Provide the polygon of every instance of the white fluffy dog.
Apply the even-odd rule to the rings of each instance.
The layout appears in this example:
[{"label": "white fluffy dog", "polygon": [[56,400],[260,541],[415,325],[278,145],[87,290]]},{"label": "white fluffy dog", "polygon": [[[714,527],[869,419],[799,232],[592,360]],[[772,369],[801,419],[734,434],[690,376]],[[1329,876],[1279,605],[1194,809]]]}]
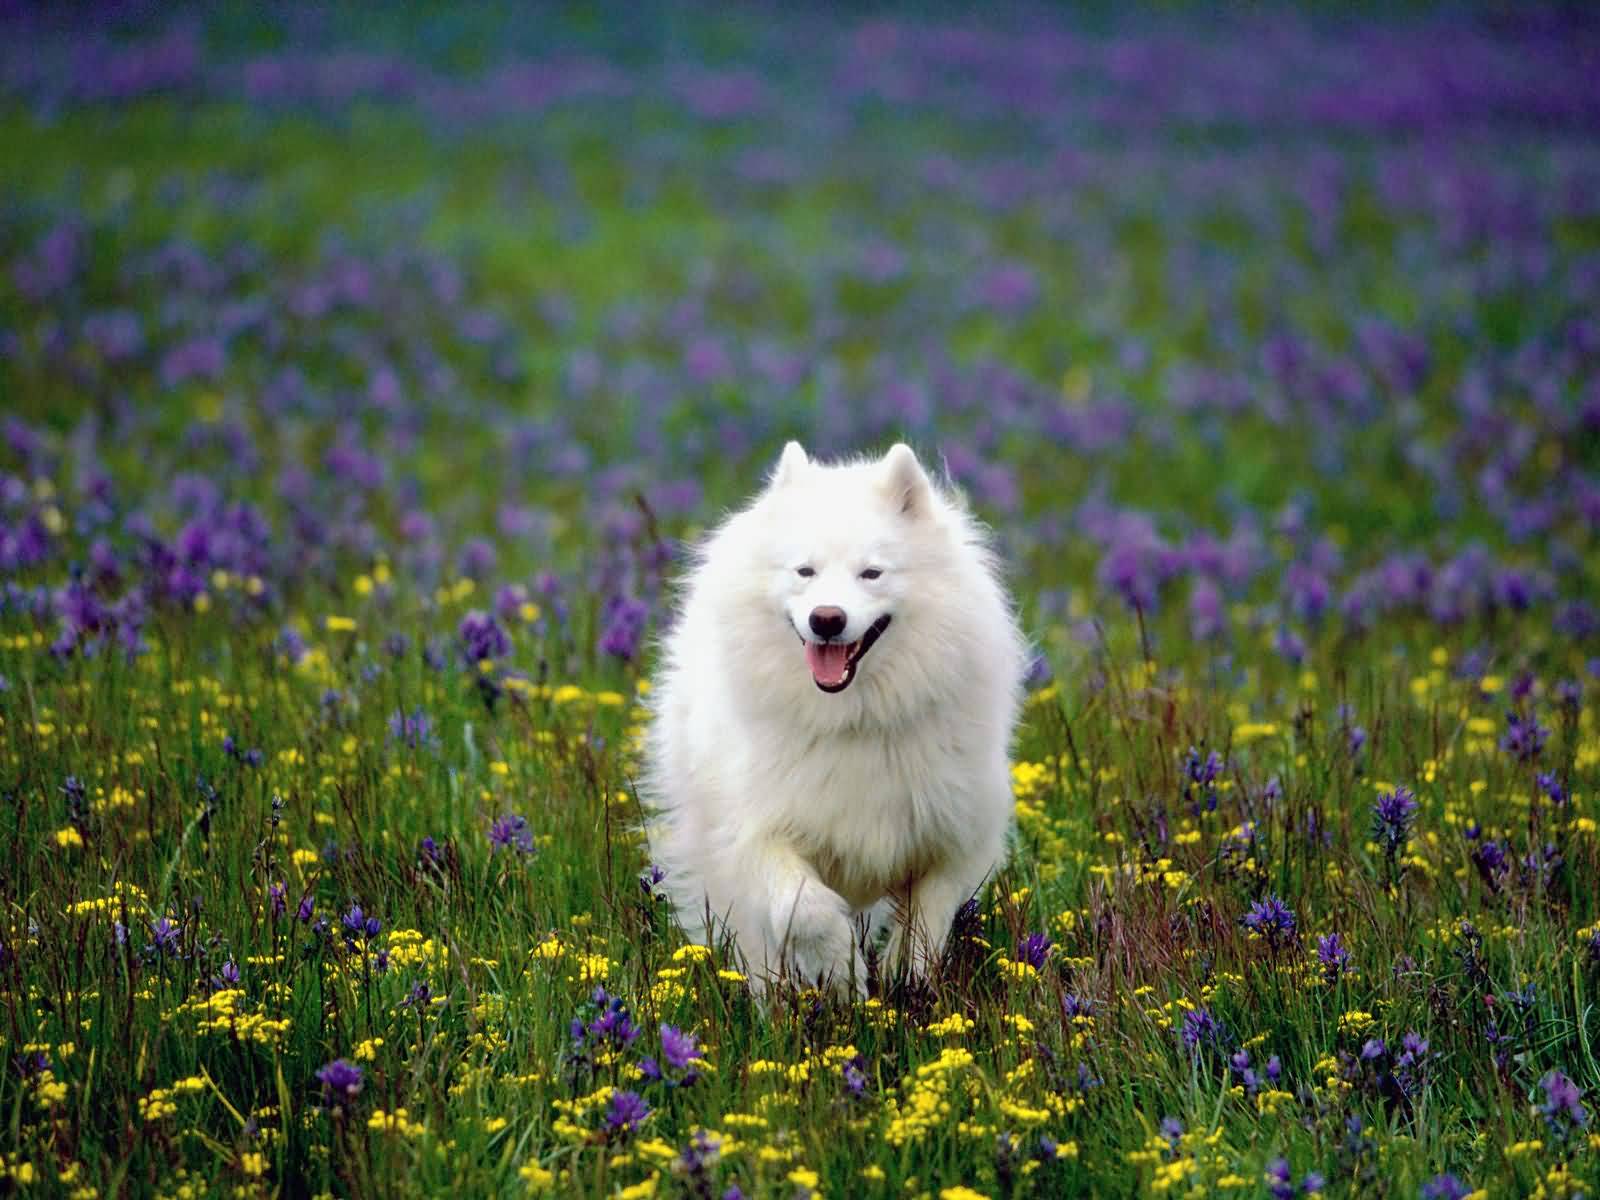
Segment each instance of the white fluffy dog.
[{"label": "white fluffy dog", "polygon": [[982,530],[956,496],[932,482],[909,447],[897,443],[882,460],[823,466],[790,442],[763,493],[705,538],[686,582],[679,619],[666,638],[643,784],[652,850],[688,935],[708,943],[730,933],[759,991],[779,976],[864,992],[863,938],[889,927],[885,962],[924,975],[937,960],[956,911],[1002,862],[1013,805],[1007,753],[1019,706],[1027,649]]}]

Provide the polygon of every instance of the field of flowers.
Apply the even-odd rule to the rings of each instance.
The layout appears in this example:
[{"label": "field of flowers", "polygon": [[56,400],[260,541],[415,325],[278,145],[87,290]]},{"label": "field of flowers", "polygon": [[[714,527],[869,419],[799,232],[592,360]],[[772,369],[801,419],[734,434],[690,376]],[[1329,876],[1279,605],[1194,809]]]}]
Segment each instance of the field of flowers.
[{"label": "field of flowers", "polygon": [[[1398,21],[1263,6],[1198,20],[1054,9],[969,21],[954,12],[472,6],[221,5],[186,16],[155,6],[10,12],[0,38],[0,1195],[883,1197],[1170,1196],[1572,1197],[1600,1189],[1600,609],[1600,28],[1578,9],[1504,5]],[[908,440],[945,465],[997,532],[1038,658],[1016,757],[1017,848],[1007,871],[961,915],[933,986],[879,978],[866,1002],[788,993],[763,1010],[723,948],[684,944],[659,896],[633,788],[652,653],[685,542],[757,486],[786,437],[824,455]]]}]

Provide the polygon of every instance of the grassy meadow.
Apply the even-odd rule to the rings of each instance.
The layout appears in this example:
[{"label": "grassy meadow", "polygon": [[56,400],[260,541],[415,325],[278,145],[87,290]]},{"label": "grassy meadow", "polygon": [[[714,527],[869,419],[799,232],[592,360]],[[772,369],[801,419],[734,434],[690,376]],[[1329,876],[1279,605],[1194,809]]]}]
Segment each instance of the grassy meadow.
[{"label": "grassy meadow", "polygon": [[[1600,28],[1575,7],[1235,10],[778,8],[224,5],[11,10],[0,20],[0,913],[0,1195],[830,1197],[1578,1197],[1600,1189],[1600,610],[1600,92]],[[1016,852],[959,920],[931,984],[877,976],[863,1003],[792,989],[759,1006],[726,948],[685,944],[659,894],[634,789],[654,650],[686,544],[758,486],[788,437],[824,457],[909,441],[960,485],[995,532],[1037,659],[1015,752]]]}]

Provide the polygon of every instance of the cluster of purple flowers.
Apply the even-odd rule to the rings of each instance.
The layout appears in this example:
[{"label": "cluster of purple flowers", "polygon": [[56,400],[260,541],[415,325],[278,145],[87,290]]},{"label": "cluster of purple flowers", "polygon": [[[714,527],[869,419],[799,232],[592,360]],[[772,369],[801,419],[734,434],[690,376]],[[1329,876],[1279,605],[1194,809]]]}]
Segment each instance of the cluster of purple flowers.
[{"label": "cluster of purple flowers", "polygon": [[626,1050],[637,1039],[639,1032],[623,999],[612,995],[602,986],[597,986],[591,994],[586,1008],[589,1015],[574,1016],[568,1025],[573,1048],[573,1054],[591,1059],[601,1052]]},{"label": "cluster of purple flowers", "polygon": [[1331,985],[1346,975],[1350,970],[1351,954],[1337,931],[1318,937],[1317,956],[1322,968],[1325,982]]},{"label": "cluster of purple flowers", "polygon": [[261,749],[255,748],[244,749],[238,746],[233,736],[230,734],[225,736],[222,745],[223,752],[243,765],[252,768],[259,767],[263,760],[263,753]]},{"label": "cluster of purple flowers", "polygon": [[1276,1087],[1281,1080],[1282,1066],[1278,1056],[1272,1054],[1259,1072],[1253,1067],[1250,1052],[1241,1047],[1229,1058],[1229,1065],[1234,1077],[1249,1095],[1254,1095],[1264,1087]]},{"label": "cluster of purple flowers", "polygon": [[[1031,1137],[1022,1137],[1007,1130],[996,1135],[994,1165],[1002,1191],[1009,1192],[1017,1181],[1027,1172],[1047,1171],[1060,1165],[1058,1141],[1044,1133]],[[1036,1175],[1032,1181],[1038,1186],[1043,1181]]]},{"label": "cluster of purple flowers", "polygon": [[1414,1101],[1426,1080],[1426,1068],[1430,1053],[1430,1042],[1411,1030],[1402,1036],[1398,1054],[1380,1038],[1370,1038],[1361,1047],[1358,1060],[1380,1093],[1405,1102]]},{"label": "cluster of purple flowers", "polygon": [[1423,1186],[1420,1193],[1422,1200],[1466,1200],[1475,1190],[1451,1173],[1442,1173],[1428,1180]]},{"label": "cluster of purple flowers", "polygon": [[1047,934],[1040,932],[1033,932],[1024,936],[1018,943],[1016,949],[1016,961],[1026,964],[1036,970],[1042,970],[1045,966],[1053,945],[1052,941]]},{"label": "cluster of purple flowers", "polygon": [[694,1064],[703,1051],[696,1037],[669,1024],[660,1025],[661,1060],[648,1056],[639,1061],[639,1069],[647,1080],[663,1083],[670,1087],[691,1086],[700,1076]]},{"label": "cluster of purple flowers", "polygon": [[605,1128],[613,1135],[625,1137],[633,1133],[652,1112],[651,1106],[637,1093],[626,1090],[616,1090],[609,1098],[604,1115]]},{"label": "cluster of purple flowers", "polygon": [[623,998],[611,995],[603,986],[596,986],[580,1013],[569,1021],[570,1045],[566,1055],[566,1064],[575,1073],[596,1071],[604,1064],[629,1049],[638,1038],[640,1032]]},{"label": "cluster of purple flowers", "polygon": [[608,600],[602,613],[602,630],[599,648],[605,653],[624,661],[632,661],[638,654],[650,613],[649,607],[637,597],[618,595]]},{"label": "cluster of purple flowers", "polygon": [[330,1100],[352,1100],[360,1091],[363,1085],[363,1072],[360,1066],[339,1057],[316,1071],[316,1078],[322,1083],[325,1097]]},{"label": "cluster of purple flowers", "polygon": [[1298,941],[1297,924],[1294,912],[1277,896],[1270,895],[1253,903],[1241,919],[1241,923],[1253,937],[1259,938],[1275,951],[1293,944]]},{"label": "cluster of purple flowers", "polygon": [[[641,1033],[624,1001],[597,985],[580,1013],[570,1020],[567,1062],[572,1070],[595,1072],[633,1048]],[[665,1022],[659,1026],[660,1055],[641,1056],[636,1065],[645,1083],[672,1089],[688,1088],[700,1080],[702,1045],[694,1035]],[[605,1115],[605,1128],[611,1136],[625,1137],[635,1131],[653,1109],[636,1091],[613,1091]]]},{"label": "cluster of purple flowers", "polygon": [[666,870],[653,862],[639,875],[639,882],[641,890],[646,900],[652,903],[661,902],[667,900],[667,892],[660,887],[666,878]]},{"label": "cluster of purple flowers", "polygon": [[1221,756],[1214,750],[1202,755],[1199,749],[1190,746],[1184,765],[1184,776],[1185,782],[1183,798],[1190,805],[1192,813],[1197,816],[1203,811],[1215,811],[1218,800],[1216,784],[1225,766]]},{"label": "cluster of purple flowers", "polygon": [[1408,842],[1419,805],[1410,789],[1402,785],[1381,794],[1372,809],[1373,819],[1372,836],[1384,855],[1392,882],[1398,871],[1398,859]]},{"label": "cluster of purple flowers", "polygon": [[1500,742],[1501,749],[1521,762],[1530,762],[1538,758],[1544,748],[1550,732],[1530,714],[1523,714],[1513,710],[1506,713],[1507,729]]},{"label": "cluster of purple flowers", "polygon": [[1292,1169],[1287,1159],[1280,1157],[1270,1162],[1266,1169],[1266,1180],[1268,1193],[1275,1200],[1290,1200],[1301,1194],[1310,1195],[1321,1191],[1325,1185],[1325,1179],[1318,1172],[1307,1172],[1297,1185],[1294,1180]]},{"label": "cluster of purple flowers", "polygon": [[458,633],[463,661],[470,666],[477,666],[506,657],[512,650],[511,639],[492,613],[475,610],[466,614],[459,623]]},{"label": "cluster of purple flowers", "polygon": [[176,954],[180,946],[182,926],[165,915],[149,925],[152,941],[146,950],[150,953],[162,956]]},{"label": "cluster of purple flowers", "polygon": [[1187,1009],[1183,1012],[1179,1032],[1183,1043],[1193,1054],[1209,1056],[1220,1056],[1225,1045],[1230,1039],[1225,1025],[1205,1007]]},{"label": "cluster of purple flowers", "polygon": [[421,707],[413,709],[409,714],[397,709],[389,718],[388,723],[389,736],[393,741],[400,742],[412,750],[433,745],[434,741],[432,720]]},{"label": "cluster of purple flowers", "polygon": [[352,903],[351,907],[341,916],[341,926],[347,945],[353,948],[358,940],[369,942],[378,937],[382,929],[382,922],[379,918],[366,914],[360,904]]},{"label": "cluster of purple flowers", "polygon": [[534,834],[526,819],[519,814],[503,814],[492,822],[488,835],[491,846],[494,850],[506,849],[522,855],[532,855],[535,851]]},{"label": "cluster of purple flowers", "polygon": [[1539,1082],[1545,1094],[1540,1111],[1552,1133],[1562,1138],[1588,1126],[1589,1114],[1582,1102],[1583,1090],[1561,1070],[1550,1070]]}]

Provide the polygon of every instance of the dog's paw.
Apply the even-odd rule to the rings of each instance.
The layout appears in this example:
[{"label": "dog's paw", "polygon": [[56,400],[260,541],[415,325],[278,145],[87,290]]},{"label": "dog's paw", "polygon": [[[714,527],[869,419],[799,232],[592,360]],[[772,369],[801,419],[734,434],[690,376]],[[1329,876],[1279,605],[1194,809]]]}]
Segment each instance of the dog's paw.
[{"label": "dog's paw", "polygon": [[848,907],[840,897],[820,885],[812,885],[803,889],[788,911],[779,915],[777,935],[784,948],[784,960],[798,983],[823,986],[839,994],[866,995],[867,966],[858,947]]}]

